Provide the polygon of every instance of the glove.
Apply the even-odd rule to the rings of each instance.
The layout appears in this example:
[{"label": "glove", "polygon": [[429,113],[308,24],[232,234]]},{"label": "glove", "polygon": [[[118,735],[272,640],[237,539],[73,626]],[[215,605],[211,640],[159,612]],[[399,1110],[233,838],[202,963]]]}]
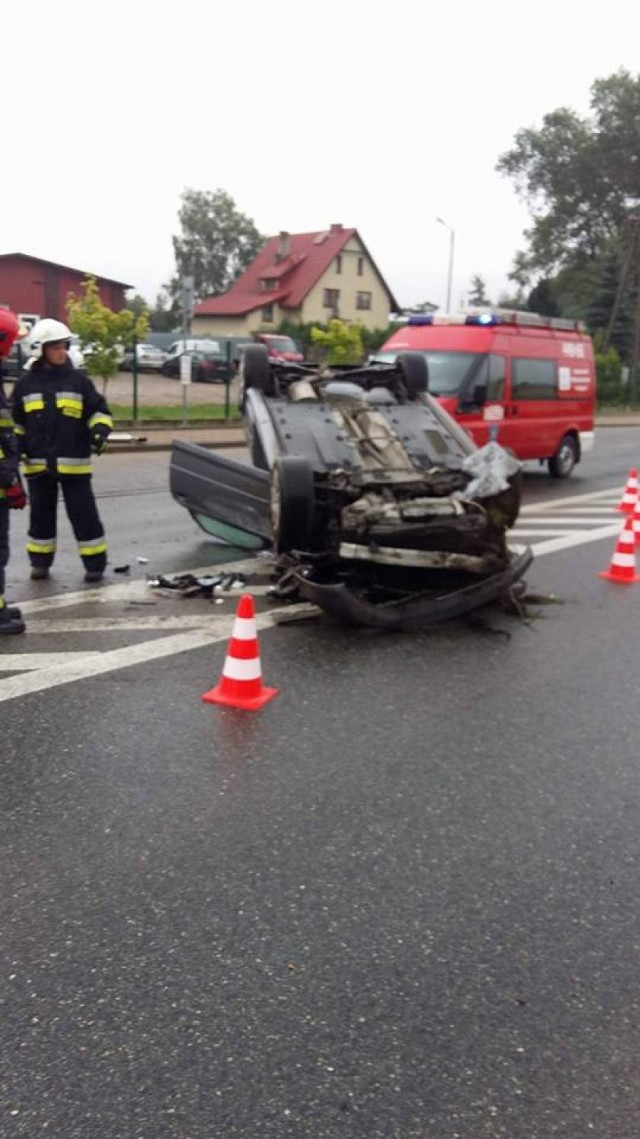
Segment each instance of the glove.
[{"label": "glove", "polygon": [[97,429],[93,434],[93,448],[96,454],[99,455],[103,453],[107,445],[107,435]]},{"label": "glove", "polygon": [[13,485],[5,490],[5,494],[8,505],[10,509],[24,509],[27,504],[27,496],[20,480],[17,480]]}]

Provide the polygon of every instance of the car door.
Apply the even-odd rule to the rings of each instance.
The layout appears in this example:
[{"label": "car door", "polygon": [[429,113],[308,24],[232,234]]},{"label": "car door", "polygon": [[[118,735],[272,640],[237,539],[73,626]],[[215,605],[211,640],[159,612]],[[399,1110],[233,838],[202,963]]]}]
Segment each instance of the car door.
[{"label": "car door", "polygon": [[559,401],[558,396],[558,372],[557,361],[551,357],[514,356],[511,360],[511,397],[506,403],[504,438],[512,440],[502,444],[512,447],[517,457],[523,460],[550,457],[557,447]]},{"label": "car door", "polygon": [[269,513],[269,473],[251,465],[226,458],[221,454],[193,444],[176,441],[173,444],[170,465],[170,490],[175,500],[189,511],[196,522],[206,532],[230,542],[250,548],[258,548],[271,544],[271,529]]}]

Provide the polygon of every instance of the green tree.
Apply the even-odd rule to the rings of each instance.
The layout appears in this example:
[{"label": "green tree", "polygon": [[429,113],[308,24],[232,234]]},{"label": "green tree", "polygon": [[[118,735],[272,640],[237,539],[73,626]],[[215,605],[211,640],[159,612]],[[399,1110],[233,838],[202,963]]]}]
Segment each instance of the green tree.
[{"label": "green tree", "polygon": [[599,353],[597,340],[595,357],[597,381],[597,395],[598,405],[614,405],[619,406],[625,402],[627,395],[622,377],[622,367],[620,358],[616,350],[612,346],[605,354]]},{"label": "green tree", "polygon": [[180,323],[180,313],[178,304],[170,298],[166,290],[162,289],[157,295],[155,305],[151,310],[149,316],[149,323],[152,330],[158,332],[171,332],[175,330]]},{"label": "green tree", "polygon": [[520,288],[542,276],[548,280],[563,315],[576,315],[584,317],[604,259],[613,254],[621,261],[629,243],[629,219],[640,204],[640,77],[621,70],[607,78],[596,80],[591,89],[591,115],[582,118],[569,108],[559,108],[544,117],[541,128],[528,128],[518,131],[513,147],[499,158],[497,170],[515,181],[516,191],[529,207],[533,222],[525,234],[529,247],[515,258]]},{"label": "green tree", "polygon": [[255,257],[265,240],[249,217],[239,212],[232,197],[220,188],[210,192],[202,192],[187,188],[182,195],[179,213],[180,235],[172,237],[177,274],[166,287],[173,300],[180,303],[182,277],[193,277],[195,301],[225,292]]},{"label": "green tree", "polygon": [[145,300],[140,294],[136,294],[134,297],[125,301],[125,308],[130,311],[136,316],[147,315],[149,311],[148,305]]},{"label": "green tree", "polygon": [[82,282],[82,295],[69,294],[66,304],[70,328],[78,335],[83,350],[88,371],[94,376],[100,377],[103,382],[103,393],[106,394],[108,380],[117,373],[122,350],[131,347],[135,338],[143,340],[149,324],[146,313],[136,314],[128,308],[115,312],[103,304],[95,277],[89,276]]},{"label": "green tree", "polygon": [[364,352],[360,327],[356,324],[348,325],[338,319],[331,319],[326,331],[318,327],[311,328],[311,337],[313,342],[324,350],[327,364],[357,364],[361,362]]},{"label": "green tree", "polygon": [[555,298],[552,281],[542,278],[529,294],[527,301],[527,307],[530,312],[536,313],[547,316],[556,317],[560,315],[560,310]]},{"label": "green tree", "polygon": [[468,298],[468,303],[473,306],[485,306],[491,304],[486,292],[486,282],[481,276],[477,274],[471,277],[470,290]]}]

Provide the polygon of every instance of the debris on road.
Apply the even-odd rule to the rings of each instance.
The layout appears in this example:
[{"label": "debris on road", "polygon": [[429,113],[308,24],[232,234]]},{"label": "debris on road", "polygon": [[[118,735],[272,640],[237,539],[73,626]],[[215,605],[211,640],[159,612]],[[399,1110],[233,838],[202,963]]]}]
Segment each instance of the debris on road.
[{"label": "debris on road", "polygon": [[153,589],[169,590],[185,598],[203,597],[221,604],[224,599],[224,594],[244,588],[246,584],[245,576],[236,573],[230,574],[215,574],[198,576],[188,573],[169,578],[163,575],[147,578],[148,585]]}]

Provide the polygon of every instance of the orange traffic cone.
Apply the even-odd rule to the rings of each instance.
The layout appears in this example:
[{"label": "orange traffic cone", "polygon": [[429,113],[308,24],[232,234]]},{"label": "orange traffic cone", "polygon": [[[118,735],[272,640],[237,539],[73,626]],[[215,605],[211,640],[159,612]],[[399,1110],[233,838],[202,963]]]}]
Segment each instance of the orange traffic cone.
[{"label": "orange traffic cone", "polygon": [[239,600],[236,615],[221,678],[219,684],[202,695],[201,699],[206,702],[250,710],[257,710],[279,693],[276,688],[267,688],[262,685],[261,668],[253,599],[251,595],[243,594]]},{"label": "orange traffic cone", "polygon": [[635,505],[638,500],[638,476],[636,468],[629,470],[628,479],[623,496],[620,503],[616,509],[621,512],[628,513],[633,513]]},{"label": "orange traffic cone", "polygon": [[635,505],[632,517],[632,528],[636,545],[640,543],[640,496]]},{"label": "orange traffic cone", "polygon": [[635,573],[635,542],[631,518],[627,518],[624,523],[617,542],[610,567],[607,571],[600,572],[598,576],[615,582],[628,584],[640,581],[640,577]]}]

